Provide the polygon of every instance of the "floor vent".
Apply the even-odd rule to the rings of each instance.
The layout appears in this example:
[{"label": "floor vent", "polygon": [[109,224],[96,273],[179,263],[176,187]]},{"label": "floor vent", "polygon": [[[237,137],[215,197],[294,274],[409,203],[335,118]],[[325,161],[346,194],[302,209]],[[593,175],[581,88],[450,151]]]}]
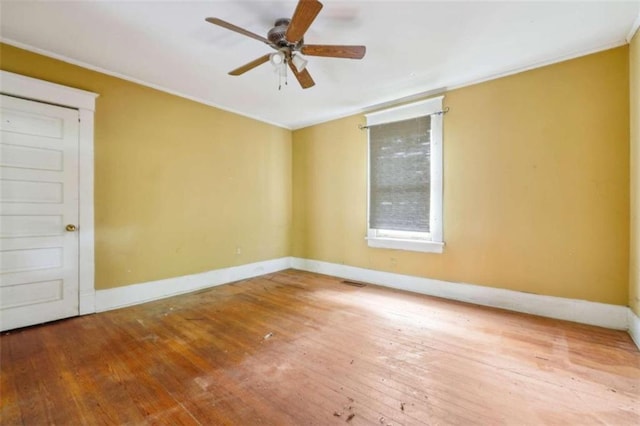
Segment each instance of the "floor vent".
[{"label": "floor vent", "polygon": [[344,284],[356,287],[364,287],[368,284],[364,283],[350,280],[342,280],[344,281],[340,281]]}]

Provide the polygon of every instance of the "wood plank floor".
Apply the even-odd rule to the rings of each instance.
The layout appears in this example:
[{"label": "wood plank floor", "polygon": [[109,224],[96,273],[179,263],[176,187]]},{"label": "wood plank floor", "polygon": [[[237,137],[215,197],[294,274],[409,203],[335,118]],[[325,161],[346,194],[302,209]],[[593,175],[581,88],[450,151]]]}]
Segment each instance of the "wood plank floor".
[{"label": "wood plank floor", "polygon": [[627,333],[459,303],[372,286],[353,287],[331,277],[290,270],[208,290],[100,314],[80,317],[6,333],[0,337],[1,387],[0,424],[46,424],[289,425],[368,424],[372,425],[471,424],[495,425],[586,424],[640,425],[640,354]]}]

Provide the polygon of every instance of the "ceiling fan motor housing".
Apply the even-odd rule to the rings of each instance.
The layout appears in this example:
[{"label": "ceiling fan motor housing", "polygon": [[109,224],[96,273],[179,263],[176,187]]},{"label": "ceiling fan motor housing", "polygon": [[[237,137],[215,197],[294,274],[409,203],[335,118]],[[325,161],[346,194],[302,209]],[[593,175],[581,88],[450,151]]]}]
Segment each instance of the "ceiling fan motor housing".
[{"label": "ceiling fan motor housing", "polygon": [[273,44],[281,48],[290,47],[288,48],[295,49],[301,45],[302,45],[303,41],[302,39],[295,43],[291,43],[286,40],[285,35],[291,20],[288,18],[280,18],[275,21],[274,27],[269,30],[267,36],[268,40]]}]

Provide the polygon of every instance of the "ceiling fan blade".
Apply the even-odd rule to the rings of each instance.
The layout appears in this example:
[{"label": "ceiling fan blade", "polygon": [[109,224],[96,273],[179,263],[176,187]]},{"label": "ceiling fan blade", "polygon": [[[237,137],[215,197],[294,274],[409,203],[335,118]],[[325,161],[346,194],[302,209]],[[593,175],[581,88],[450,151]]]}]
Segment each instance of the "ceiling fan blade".
[{"label": "ceiling fan blade", "polygon": [[271,54],[267,54],[250,62],[229,72],[228,75],[238,76],[264,63],[269,61],[270,55]]},{"label": "ceiling fan blade", "polygon": [[313,56],[332,57],[339,58],[362,59],[366,52],[366,46],[354,46],[332,45],[303,45],[300,50],[300,52],[306,55]]},{"label": "ceiling fan blade", "polygon": [[292,18],[285,35],[286,40],[291,43],[296,43],[301,40],[308,29],[324,5],[316,0],[299,0],[298,4]]},{"label": "ceiling fan blade", "polygon": [[254,33],[244,29],[222,20],[217,18],[209,17],[204,20],[210,23],[217,25],[230,30],[244,35],[255,39],[263,42],[271,46],[271,44],[268,39],[265,38]]},{"label": "ceiling fan blade", "polygon": [[290,68],[303,89],[309,88],[315,85],[315,83],[306,68],[302,71],[298,71],[294,64],[289,60],[287,62]]}]

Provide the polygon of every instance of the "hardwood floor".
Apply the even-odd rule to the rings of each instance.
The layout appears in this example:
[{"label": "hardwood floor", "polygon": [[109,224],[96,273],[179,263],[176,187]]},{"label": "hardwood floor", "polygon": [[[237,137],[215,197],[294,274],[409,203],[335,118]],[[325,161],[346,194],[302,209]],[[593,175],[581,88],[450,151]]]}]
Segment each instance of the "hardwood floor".
[{"label": "hardwood floor", "polygon": [[360,287],[349,286],[335,278],[290,270],[195,293],[117,310],[4,333],[0,338],[1,386],[0,424],[46,424],[295,425],[360,424],[387,425],[442,424],[522,425],[555,424],[640,424],[640,353],[626,333],[444,300],[372,286]]}]

